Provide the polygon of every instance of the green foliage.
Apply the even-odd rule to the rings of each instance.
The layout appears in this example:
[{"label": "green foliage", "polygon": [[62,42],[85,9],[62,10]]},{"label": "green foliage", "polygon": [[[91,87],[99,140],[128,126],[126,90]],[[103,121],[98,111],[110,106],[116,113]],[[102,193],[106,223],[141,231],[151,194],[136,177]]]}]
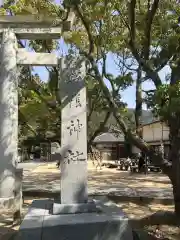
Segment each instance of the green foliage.
[{"label": "green foliage", "polygon": [[6,0],[4,4],[4,8],[8,10],[10,10],[16,15],[23,15],[32,14],[38,18],[46,16],[56,16],[61,17],[63,13],[64,12],[62,7],[59,5],[50,0],[20,0],[16,1],[12,0]]},{"label": "green foliage", "polygon": [[132,77],[132,75],[133,74],[129,73],[124,76],[120,75],[115,78],[114,81],[114,82],[117,87],[119,87],[119,90],[123,90],[122,91],[126,89],[127,87],[132,86],[132,85],[134,81]]},{"label": "green foliage", "polygon": [[164,120],[168,122],[169,119],[173,117],[178,116],[180,113],[180,107],[179,109],[180,103],[180,82],[178,81],[177,83],[171,86],[172,85],[167,84],[163,84],[155,93],[153,97],[154,103],[153,109],[156,115],[161,117]]}]

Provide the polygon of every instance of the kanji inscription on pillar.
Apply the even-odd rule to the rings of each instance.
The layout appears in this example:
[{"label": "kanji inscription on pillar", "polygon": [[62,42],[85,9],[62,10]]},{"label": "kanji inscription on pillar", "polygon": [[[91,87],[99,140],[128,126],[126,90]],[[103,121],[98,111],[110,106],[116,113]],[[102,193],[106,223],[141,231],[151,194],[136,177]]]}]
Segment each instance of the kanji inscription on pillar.
[{"label": "kanji inscription on pillar", "polygon": [[61,150],[62,154],[61,169],[61,204],[83,203],[87,202],[87,136],[87,132],[86,99],[86,91],[84,79],[85,77],[85,63],[82,58],[68,57],[64,57],[60,62],[59,84],[62,110],[61,115]]}]

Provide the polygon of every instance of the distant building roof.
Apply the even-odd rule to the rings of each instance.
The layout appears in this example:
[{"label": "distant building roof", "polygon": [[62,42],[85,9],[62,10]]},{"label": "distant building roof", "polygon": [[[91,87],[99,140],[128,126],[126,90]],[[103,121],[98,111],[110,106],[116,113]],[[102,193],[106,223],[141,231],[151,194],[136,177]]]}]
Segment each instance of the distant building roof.
[{"label": "distant building roof", "polygon": [[102,133],[102,134],[96,137],[93,142],[96,143],[106,142],[107,143],[122,142],[124,142],[124,137],[125,136],[121,135],[117,137],[115,136],[111,133]]},{"label": "distant building roof", "polygon": [[161,122],[161,120],[159,119],[152,119],[152,120],[143,124],[143,126],[144,126],[152,124],[159,122]]}]

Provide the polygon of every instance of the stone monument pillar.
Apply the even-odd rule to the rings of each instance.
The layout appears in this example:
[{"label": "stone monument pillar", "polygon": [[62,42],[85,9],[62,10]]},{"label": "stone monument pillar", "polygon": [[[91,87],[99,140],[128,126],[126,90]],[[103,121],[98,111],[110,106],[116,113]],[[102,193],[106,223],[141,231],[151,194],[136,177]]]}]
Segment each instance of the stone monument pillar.
[{"label": "stone monument pillar", "polygon": [[61,119],[62,123],[61,130],[61,168],[61,199],[60,203],[52,200],[34,200],[31,206],[21,225],[17,240],[24,240],[28,239],[39,240],[59,240],[57,239],[80,240],[133,240],[132,231],[127,218],[121,210],[114,204],[103,198],[98,200],[90,198],[88,202],[87,187],[87,146],[86,115],[86,90],[84,81],[85,73],[85,62],[80,58],[67,57],[61,60],[60,81],[61,106],[62,112]]},{"label": "stone monument pillar", "polygon": [[61,59],[60,68],[61,68],[59,76],[60,76],[60,93],[62,110],[61,115],[61,122],[62,120],[61,129],[61,164],[60,162],[61,170],[61,204],[72,204],[87,203],[88,198],[87,189],[87,134],[86,91],[85,83],[84,79],[85,75],[85,62],[81,59],[74,59],[70,56]]},{"label": "stone monument pillar", "polygon": [[18,82],[16,72],[16,54],[17,46],[16,37],[14,33],[9,29],[5,29],[2,34],[1,49],[0,58],[0,199],[4,199],[13,198],[15,194],[15,172],[18,149]]}]

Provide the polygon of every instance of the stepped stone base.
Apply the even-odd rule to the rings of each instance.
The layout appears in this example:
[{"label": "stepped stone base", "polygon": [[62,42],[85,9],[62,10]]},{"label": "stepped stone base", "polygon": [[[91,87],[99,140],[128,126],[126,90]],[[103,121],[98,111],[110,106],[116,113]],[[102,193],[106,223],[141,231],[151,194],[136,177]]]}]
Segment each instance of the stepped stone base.
[{"label": "stepped stone base", "polygon": [[68,204],[52,203],[52,206],[48,213],[50,213],[54,215],[69,214],[86,213],[93,213],[101,212],[101,209],[99,208],[98,207],[94,201],[89,202],[80,204]]},{"label": "stepped stone base", "polygon": [[13,216],[16,212],[21,212],[22,204],[22,185],[23,169],[16,169],[15,176],[15,184],[14,193],[14,197],[0,197],[0,213],[9,212],[11,212]]},{"label": "stepped stone base", "polygon": [[6,209],[11,210],[12,209],[13,211],[14,205],[14,198],[13,197],[11,198],[0,198],[0,211],[2,212],[8,210]]},{"label": "stepped stone base", "polygon": [[29,239],[38,240],[66,240],[64,239],[71,240],[111,240],[133,240],[132,230],[129,224],[128,218],[124,214],[116,205],[111,202],[95,201],[98,211],[94,212],[70,213],[69,208],[64,205],[63,213],[58,215],[50,213],[52,209],[53,201],[49,200],[35,200],[32,204],[20,227],[19,234],[15,237],[19,240],[31,240]]}]

